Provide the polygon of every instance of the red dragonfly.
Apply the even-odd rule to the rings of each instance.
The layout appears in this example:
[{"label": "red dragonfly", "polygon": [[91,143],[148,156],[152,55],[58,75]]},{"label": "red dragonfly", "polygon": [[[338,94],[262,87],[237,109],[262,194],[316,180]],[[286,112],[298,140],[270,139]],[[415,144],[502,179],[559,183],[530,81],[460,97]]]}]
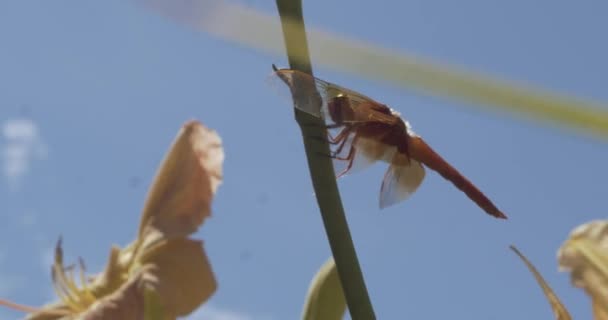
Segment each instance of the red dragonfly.
[{"label": "red dragonfly", "polygon": [[334,164],[338,178],[347,174],[364,168],[380,160],[389,163],[389,167],[384,176],[380,192],[380,208],[388,207],[406,199],[417,190],[425,176],[425,170],[423,165],[435,171],[451,182],[487,213],[497,218],[506,219],[506,215],[502,212],[472,183],[431,148],[420,136],[413,132],[408,122],[403,120],[398,112],[381,103],[359,93],[325,81],[299,71],[287,69],[278,69],[273,65],[275,73],[290,89],[296,108],[324,120],[328,129],[337,129],[335,136],[328,132],[328,142],[333,145],[331,157],[335,160]]}]

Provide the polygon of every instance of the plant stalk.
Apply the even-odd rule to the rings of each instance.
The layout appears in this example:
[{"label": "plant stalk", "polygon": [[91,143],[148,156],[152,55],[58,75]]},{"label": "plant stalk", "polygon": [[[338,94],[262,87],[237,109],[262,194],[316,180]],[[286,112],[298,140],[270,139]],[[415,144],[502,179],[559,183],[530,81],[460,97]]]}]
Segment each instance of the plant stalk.
[{"label": "plant stalk", "polygon": [[[352,320],[374,320],[375,316],[366,287],[348,226],[337,185],[333,165],[329,157],[319,155],[324,154],[330,154],[330,148],[326,138],[326,131],[323,120],[312,116],[295,108],[295,118],[302,131],[304,144],[313,186],[323,222],[350,313]],[[308,51],[308,45],[303,18],[301,0],[276,0],[277,5],[282,24],[283,32],[290,68],[313,75],[312,68]],[[310,137],[320,137],[323,139],[314,139]]]}]

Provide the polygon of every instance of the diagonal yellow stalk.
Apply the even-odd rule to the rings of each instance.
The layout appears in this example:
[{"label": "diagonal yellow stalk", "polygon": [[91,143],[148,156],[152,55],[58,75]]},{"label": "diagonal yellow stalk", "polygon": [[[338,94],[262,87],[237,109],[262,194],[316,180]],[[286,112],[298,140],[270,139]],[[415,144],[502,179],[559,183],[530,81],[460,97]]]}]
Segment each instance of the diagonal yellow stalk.
[{"label": "diagonal yellow stalk", "polygon": [[[316,28],[309,28],[308,32],[311,54],[315,59],[315,64],[369,78],[388,82],[399,87],[425,94],[438,96],[486,107],[493,107],[521,116],[558,124],[592,136],[608,140],[608,106],[531,87],[530,84],[521,84],[496,78],[434,61],[410,54],[380,47],[370,43],[351,39]],[[280,26],[275,16],[233,3],[207,0],[188,2],[169,0],[133,0],[194,28],[254,49],[273,54],[283,54],[284,50],[281,40]],[[295,50],[290,53],[290,61],[301,64],[307,61],[308,50]],[[281,22],[285,29],[294,29],[298,21],[290,21],[284,17]]]}]

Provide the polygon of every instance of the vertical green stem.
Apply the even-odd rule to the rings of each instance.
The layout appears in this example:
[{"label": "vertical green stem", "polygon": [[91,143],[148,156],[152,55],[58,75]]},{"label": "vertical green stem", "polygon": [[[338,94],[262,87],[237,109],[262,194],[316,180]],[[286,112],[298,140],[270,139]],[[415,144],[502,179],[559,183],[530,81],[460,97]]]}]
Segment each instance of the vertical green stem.
[{"label": "vertical green stem", "polygon": [[[295,117],[301,128],[310,172],[315,193],[322,217],[327,235],[351,316],[352,320],[368,320],[375,319],[373,308],[368,294],[345,216],[331,160],[327,157],[319,156],[319,154],[329,154],[330,150],[329,145],[325,139],[311,139],[310,137],[325,137],[326,133],[322,126],[324,122],[320,119],[314,117],[295,109]],[[308,51],[308,47],[302,11],[302,5],[300,0],[277,0],[277,5],[281,20],[290,68],[304,72],[312,75],[312,68]],[[309,124],[317,124],[320,126],[313,126]]]}]

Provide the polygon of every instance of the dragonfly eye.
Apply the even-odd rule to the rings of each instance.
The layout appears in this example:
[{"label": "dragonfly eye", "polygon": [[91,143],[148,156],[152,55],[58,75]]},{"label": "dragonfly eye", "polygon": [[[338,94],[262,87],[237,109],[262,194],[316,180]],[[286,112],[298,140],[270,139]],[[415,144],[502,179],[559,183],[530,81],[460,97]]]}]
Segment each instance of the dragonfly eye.
[{"label": "dragonfly eye", "polygon": [[340,93],[334,97],[328,105],[329,114],[334,123],[340,124],[344,121],[345,117],[350,110],[350,103],[349,98],[345,95]]}]

